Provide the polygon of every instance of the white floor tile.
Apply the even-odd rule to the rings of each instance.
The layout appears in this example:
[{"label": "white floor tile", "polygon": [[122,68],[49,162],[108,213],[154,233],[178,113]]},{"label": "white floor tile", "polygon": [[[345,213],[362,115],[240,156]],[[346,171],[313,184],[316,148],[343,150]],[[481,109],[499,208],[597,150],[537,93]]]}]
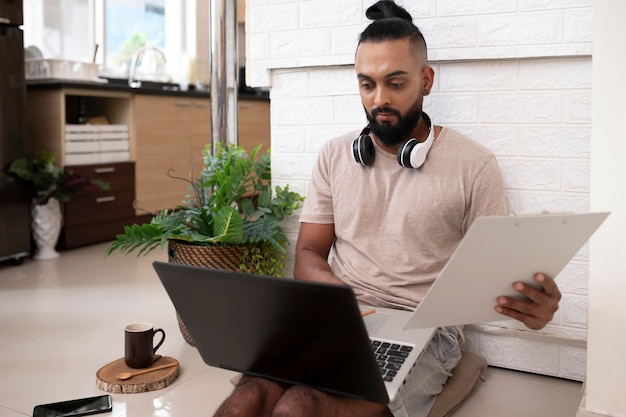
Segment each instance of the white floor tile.
[{"label": "white floor tile", "polygon": [[0,406],[0,417],[17,417],[32,416],[32,412],[28,414],[20,413],[16,411],[8,409],[4,407]]}]

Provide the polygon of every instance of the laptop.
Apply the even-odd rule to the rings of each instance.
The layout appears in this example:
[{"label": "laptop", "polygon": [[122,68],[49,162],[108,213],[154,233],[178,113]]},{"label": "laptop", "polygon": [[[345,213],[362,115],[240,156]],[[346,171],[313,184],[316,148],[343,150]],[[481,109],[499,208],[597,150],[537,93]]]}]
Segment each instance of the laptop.
[{"label": "laptop", "polygon": [[[306,385],[323,391],[386,404],[394,399],[439,325],[467,324],[471,318],[493,313],[496,296],[510,293],[512,281],[527,280],[540,270],[555,276],[560,270],[583,245],[608,214],[540,215],[519,217],[505,216],[482,217],[476,220],[436,281],[457,282],[463,280],[476,287],[456,304],[446,302],[447,285],[429,292],[420,306],[432,297],[436,301],[426,310],[419,307],[415,312],[375,307],[375,314],[361,315],[371,307],[359,305],[350,287],[239,273],[154,261],[154,267],[177,311],[185,323],[205,363],[209,365],[291,384]],[[493,266],[480,271],[483,275],[463,273],[479,260]],[[542,266],[543,259],[559,259],[551,270],[535,269],[532,265]],[[508,255],[508,263],[494,262],[493,247]],[[496,282],[504,292],[493,295],[486,286],[479,284],[485,281],[491,283]],[[541,246],[541,252],[528,250],[537,242],[548,237],[553,246]],[[488,291],[491,298],[477,302],[472,297]],[[445,320],[417,320],[423,315],[434,317],[444,314]],[[514,275],[521,269],[520,265],[530,265],[527,275]],[[517,227],[527,231],[522,240],[511,240],[520,237]],[[547,226],[561,223],[565,228]],[[505,318],[496,314],[498,320]]]},{"label": "laptop", "polygon": [[[204,268],[156,261],[153,266],[195,343],[204,362],[208,365],[291,384],[306,385],[323,391],[386,404],[394,397],[432,336],[434,329],[401,330],[412,312],[376,308],[376,313],[362,317],[363,307],[358,305],[351,289],[346,286],[316,283]],[[395,364],[389,365],[398,374],[386,383],[381,373],[376,354],[369,337],[366,322],[380,344],[375,350],[390,349],[392,355],[398,355]],[[405,333],[413,339],[399,347],[395,341],[387,346],[387,337],[394,331]],[[397,361],[412,365],[400,371]]]}]

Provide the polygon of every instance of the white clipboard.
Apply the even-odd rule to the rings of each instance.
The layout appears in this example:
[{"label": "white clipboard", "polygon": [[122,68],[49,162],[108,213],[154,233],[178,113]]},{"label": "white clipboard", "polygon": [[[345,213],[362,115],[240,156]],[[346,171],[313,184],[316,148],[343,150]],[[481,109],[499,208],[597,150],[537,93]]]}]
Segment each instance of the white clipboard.
[{"label": "white clipboard", "polygon": [[577,214],[547,214],[481,217],[476,219],[406,325],[404,329],[470,324],[510,319],[495,311],[496,299],[500,295],[523,297],[512,289],[514,281],[523,281],[536,287],[533,277],[536,272],[543,272],[554,279],[603,222],[609,214],[608,212]]}]

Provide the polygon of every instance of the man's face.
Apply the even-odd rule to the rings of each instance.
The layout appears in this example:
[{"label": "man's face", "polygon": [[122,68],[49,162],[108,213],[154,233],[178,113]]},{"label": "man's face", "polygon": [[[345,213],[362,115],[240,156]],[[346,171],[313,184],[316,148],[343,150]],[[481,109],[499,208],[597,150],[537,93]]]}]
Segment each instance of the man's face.
[{"label": "man's face", "polygon": [[393,147],[416,135],[417,127],[421,114],[424,89],[432,87],[432,69],[422,60],[417,58],[410,45],[409,38],[399,40],[387,41],[378,43],[364,42],[359,45],[356,56],[355,63],[361,99],[371,126],[372,131],[385,146]]}]

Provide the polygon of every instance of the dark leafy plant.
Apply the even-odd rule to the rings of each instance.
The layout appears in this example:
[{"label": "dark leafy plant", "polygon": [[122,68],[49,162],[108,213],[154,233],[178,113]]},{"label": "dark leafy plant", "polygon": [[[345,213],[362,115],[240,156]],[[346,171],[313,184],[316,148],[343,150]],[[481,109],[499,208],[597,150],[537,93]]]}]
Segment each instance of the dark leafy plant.
[{"label": "dark leafy plant", "polygon": [[55,198],[62,202],[67,202],[76,197],[84,197],[101,189],[109,189],[109,184],[99,180],[93,180],[83,175],[76,174],[71,171],[65,170],[56,165],[56,154],[45,151],[36,151],[34,159],[22,158],[14,160],[9,167],[9,172],[15,175],[20,183],[33,191],[34,196],[33,205],[46,204],[50,198]]},{"label": "dark leafy plant", "polygon": [[284,265],[287,239],[280,223],[284,218],[291,215],[300,207],[303,197],[289,190],[289,186],[271,188],[270,152],[259,155],[260,145],[248,154],[241,146],[231,145],[225,148],[218,146],[215,155],[211,154],[210,146],[205,147],[203,170],[196,180],[170,176],[188,183],[190,191],[183,204],[171,210],[165,210],[156,214],[148,224],[127,226],[106,251],[108,256],[117,249],[126,254],[139,250],[138,255],[146,254],[158,247],[163,247],[169,239],[204,245],[222,245],[247,244],[241,268],[246,271],[254,271],[278,276]]}]

